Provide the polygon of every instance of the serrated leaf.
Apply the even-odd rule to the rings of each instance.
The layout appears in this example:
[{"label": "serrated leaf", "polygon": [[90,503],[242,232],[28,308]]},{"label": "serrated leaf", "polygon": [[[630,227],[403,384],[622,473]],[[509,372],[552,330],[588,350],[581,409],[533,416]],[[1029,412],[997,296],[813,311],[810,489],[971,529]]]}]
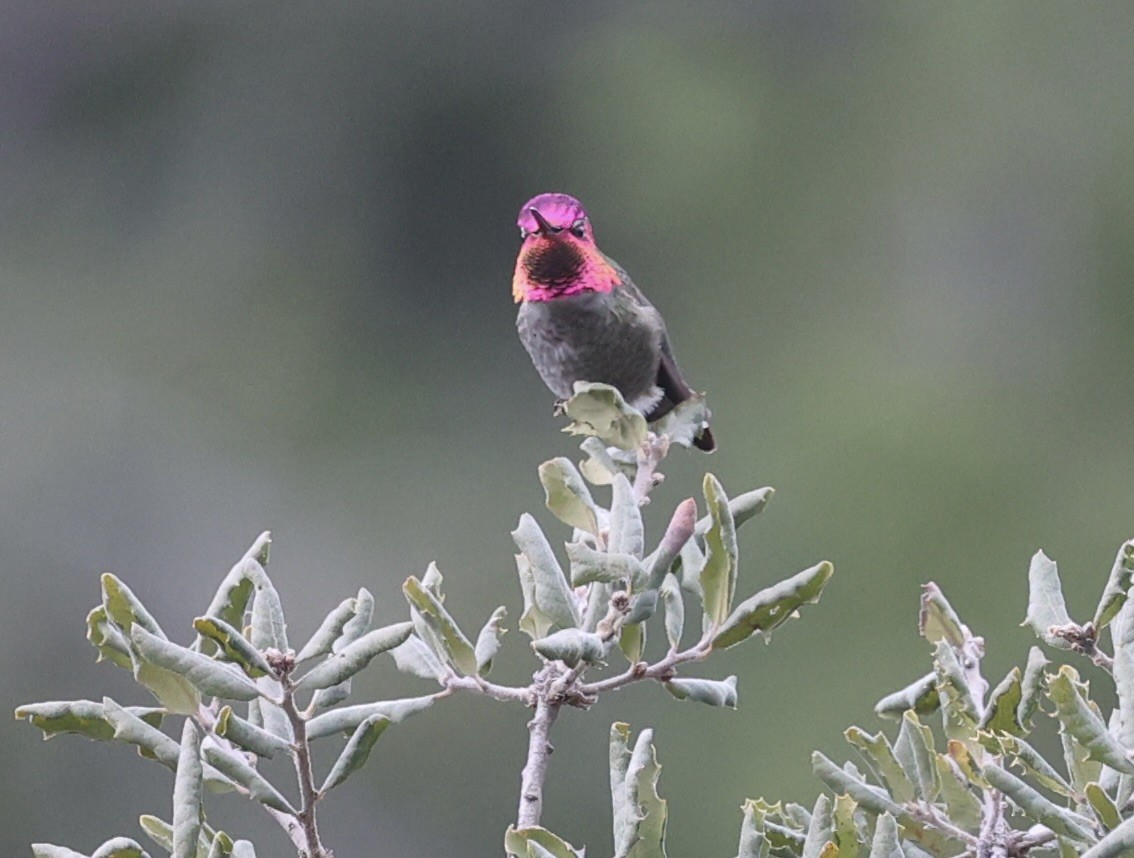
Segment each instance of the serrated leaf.
[{"label": "serrated leaf", "polygon": [[545,490],[545,502],[548,509],[566,524],[596,536],[599,532],[598,509],[579,472],[571,462],[563,456],[542,463],[539,468],[539,479]]},{"label": "serrated leaf", "polygon": [[[1114,645],[1114,651],[1112,673],[1117,694],[1119,715],[1116,736],[1125,748],[1134,748],[1134,600],[1128,600],[1122,607],[1109,628]],[[1123,778],[1124,789],[1119,793],[1120,804],[1128,800],[1134,787],[1134,778]]]},{"label": "serrated leaf", "polygon": [[[196,858],[201,832],[201,802],[203,783],[201,756],[201,735],[192,719],[185,719],[176,770],[173,799],[172,836],[172,858]],[[140,628],[134,628],[131,633],[146,632]]]},{"label": "serrated leaf", "polygon": [[1095,839],[1091,833],[1091,821],[1084,817],[1052,802],[1020,779],[995,764],[984,767],[982,774],[992,787],[1001,791],[1009,798],[1032,820],[1047,826],[1053,831],[1081,843],[1092,843]]},{"label": "serrated leaf", "polygon": [[307,724],[306,735],[312,740],[338,733],[351,733],[366,719],[373,716],[387,717],[392,723],[398,723],[411,715],[424,710],[433,704],[436,698],[432,695],[421,697],[382,701],[338,708],[312,718]]},{"label": "serrated leaf", "polygon": [[615,722],[610,732],[611,786],[615,851],[614,858],[645,858],[665,855],[664,841],[667,818],[667,803],[659,797],[656,787],[660,770],[652,742],[653,730],[642,729],[631,751],[629,745],[629,725]]},{"label": "serrated leaf", "polygon": [[[955,740],[948,740],[947,745],[948,755],[956,764],[966,779],[971,783],[984,789],[990,788],[985,780],[977,762],[967,746],[962,742]],[[1014,737],[1004,737],[1009,740]]]},{"label": "serrated leaf", "polygon": [[900,806],[891,799],[885,791],[850,776],[819,751],[812,753],[812,767],[815,774],[836,794],[846,794],[851,796],[859,805],[875,814],[889,812],[899,817],[903,813]]},{"label": "serrated leaf", "polygon": [[545,637],[534,641],[531,645],[534,651],[546,659],[562,661],[570,667],[575,667],[581,663],[596,664],[601,662],[605,654],[605,644],[599,634],[584,632],[578,629],[563,629]]},{"label": "serrated leaf", "polygon": [[[410,604],[419,614],[425,623],[441,644],[448,662],[460,673],[467,676],[477,675],[478,666],[473,646],[441,603],[439,599],[415,577],[411,576],[403,585],[403,591]],[[411,626],[406,632],[400,643],[408,637]]]},{"label": "serrated leaf", "polygon": [[367,760],[374,744],[391,722],[389,718],[383,715],[371,715],[362,721],[351,736],[320,789],[320,793],[325,793],[344,782],[348,777],[363,766]]},{"label": "serrated leaf", "polygon": [[292,749],[289,743],[280,737],[236,715],[230,706],[224,706],[218,714],[214,729],[217,735],[226,739],[234,744],[263,758],[272,759],[276,753],[291,754]]},{"label": "serrated leaf", "polygon": [[692,678],[675,678],[664,683],[667,690],[679,700],[691,700],[712,706],[737,708],[737,677],[732,675],[721,681]]},{"label": "serrated leaf", "polygon": [[1036,635],[1054,648],[1067,649],[1069,645],[1064,638],[1050,633],[1051,628],[1067,626],[1072,622],[1066,609],[1056,563],[1046,556],[1041,550],[1033,556],[1029,570],[1029,601],[1027,613],[1024,623],[1031,626]]},{"label": "serrated leaf", "polygon": [[851,727],[843,733],[849,743],[856,747],[885,783],[894,799],[899,802],[910,802],[915,796],[914,786],[896,757],[894,750],[886,736],[880,732],[872,736],[857,727]]},{"label": "serrated leaf", "polygon": [[512,532],[513,539],[521,553],[515,557],[524,599],[524,611],[519,621],[519,628],[534,639],[545,637],[552,627],[567,628],[578,627],[580,620],[577,605],[551,547],[539,526],[528,513],[521,516],[517,529]]},{"label": "serrated leaf", "polygon": [[858,858],[860,852],[859,845],[859,837],[855,817],[857,806],[853,799],[845,795],[836,797],[833,811],[834,847],[833,858]]},{"label": "serrated leaf", "polygon": [[948,755],[938,753],[934,755],[937,779],[940,789],[940,796],[948,810],[948,818],[955,824],[971,832],[978,831],[982,818],[982,810],[980,801],[969,787],[967,779]]},{"label": "serrated leaf", "polygon": [[479,675],[484,676],[488,674],[499,647],[500,641],[505,632],[502,624],[507,614],[505,606],[499,606],[494,611],[479,633],[474,649],[477,665],[477,671]]},{"label": "serrated leaf", "polygon": [[994,753],[1002,754],[1009,758],[1011,763],[1019,768],[1048,789],[1066,797],[1072,797],[1076,792],[1038,751],[1020,737],[1000,734],[994,738]]},{"label": "serrated leaf", "polygon": [[888,695],[875,704],[874,711],[879,716],[899,720],[906,710],[912,710],[921,715],[930,714],[938,710],[940,703],[938,694],[936,673],[931,672],[902,689]]},{"label": "serrated leaf", "polygon": [[939,640],[935,646],[934,659],[938,690],[941,700],[944,730],[948,738],[964,741],[974,751],[978,750],[974,739],[979,715],[973,694],[968,684],[968,680],[955,651],[945,640]]},{"label": "serrated leaf", "polygon": [[943,639],[953,647],[960,647],[966,639],[963,625],[958,616],[937,585],[932,582],[924,585],[920,603],[919,622],[919,632],[932,645]]},{"label": "serrated leaf", "polygon": [[[700,574],[700,582],[705,614],[713,624],[725,623],[731,609],[737,575],[738,551],[734,521],[728,505],[728,499],[721,485],[712,474],[706,474],[703,481],[703,490],[712,523],[705,535],[706,560]],[[752,633],[754,629],[744,633],[731,643],[738,642]]]},{"label": "serrated leaf", "polygon": [[[115,738],[115,726],[107,717],[105,704],[88,700],[52,701],[22,705],[15,710],[15,718],[26,719],[34,726],[43,731],[45,740],[63,733],[76,733],[95,740],[108,741]],[[126,710],[155,729],[160,726],[164,710],[151,707],[130,707]]]},{"label": "serrated leaf", "polygon": [[248,676],[255,678],[273,673],[272,669],[264,656],[235,628],[219,618],[205,616],[196,618],[193,625],[197,632],[204,638],[214,642],[226,660],[239,666]]},{"label": "serrated leaf", "polygon": [[620,392],[612,386],[597,383],[575,382],[574,393],[562,406],[564,412],[573,422],[562,430],[570,434],[595,436],[608,445],[624,450],[634,450],[645,442],[648,429],[643,415],[625,402]]},{"label": "serrated leaf", "polygon": [[924,801],[932,802],[937,798],[938,786],[932,732],[927,726],[922,724],[914,712],[908,710],[903,716],[898,738],[895,744],[895,755],[902,765],[905,772],[914,785],[918,796]]},{"label": "serrated leaf", "polygon": [[1017,707],[1016,720],[1025,731],[1030,731],[1032,724],[1032,718],[1039,701],[1040,695],[1045,689],[1044,668],[1049,662],[1038,647],[1031,646],[1028,658],[1021,682],[1021,697]]},{"label": "serrated leaf", "polygon": [[102,704],[105,717],[114,728],[113,739],[138,746],[140,755],[160,762],[172,770],[176,768],[180,746],[173,739],[142,718],[108,698],[104,698]]},{"label": "serrated leaf", "polygon": [[1115,617],[1127,599],[1134,574],[1134,540],[1128,540],[1119,548],[1108,580],[1095,612],[1092,622],[1096,630],[1101,630]]},{"label": "serrated leaf", "polygon": [[[237,629],[243,628],[245,615],[253,592],[253,579],[265,575],[262,564],[247,552],[232,568],[220,584],[204,615],[216,618]],[[204,653],[210,654],[215,648],[201,637],[197,643]],[[253,544],[253,549],[257,548],[260,540]]]},{"label": "serrated leaf", "polygon": [[764,819],[765,813],[758,802],[748,799],[742,805],[743,816],[738,849],[737,858],[768,858],[770,851],[771,845],[764,833]]},{"label": "serrated leaf", "polygon": [[992,692],[979,725],[983,729],[999,732],[1005,732],[1015,735],[1021,735],[1026,731],[1017,719],[1022,696],[1022,684],[1021,673],[1018,667],[1014,667]]},{"label": "serrated leaf", "polygon": [[101,604],[91,610],[87,616],[87,639],[98,651],[97,661],[107,660],[120,667],[132,670],[132,664],[126,639],[120,629],[109,620],[105,605]]},{"label": "serrated leaf", "polygon": [[517,828],[510,826],[505,835],[505,847],[507,855],[513,858],[572,858],[584,858],[585,850],[577,850],[564,840],[543,827]]},{"label": "serrated leaf", "polygon": [[301,678],[297,684],[296,689],[304,692],[338,685],[363,669],[378,655],[399,646],[408,639],[413,630],[413,622],[405,621],[368,632],[316,665]]},{"label": "serrated leaf", "polygon": [[1056,715],[1063,731],[1069,734],[1088,752],[1090,759],[1095,760],[1125,774],[1134,774],[1134,765],[1128,757],[1125,750],[1111,735],[1105,723],[1082,698],[1075,687],[1078,679],[1076,671],[1064,664],[1057,674],[1048,677],[1048,695],[1056,707]]},{"label": "serrated leaf", "polygon": [[833,573],[833,567],[827,560],[761,591],[739,604],[723,623],[713,640],[713,649],[724,649],[737,644],[759,630],[767,640],[774,629],[793,616],[802,605],[817,603],[822,591]]},{"label": "serrated leaf", "polygon": [[206,760],[219,771],[248,791],[248,797],[266,806],[286,814],[295,815],[297,812],[279,791],[239,753],[223,749],[211,742],[204,746],[203,753]]},{"label": "serrated leaf", "polygon": [[129,635],[132,626],[136,623],[155,635],[165,637],[156,621],[128,586],[111,573],[104,573],[101,577],[103,603],[107,616],[125,635]]},{"label": "serrated leaf", "polygon": [[342,634],[343,628],[350,619],[355,616],[357,601],[354,597],[345,599],[325,617],[316,631],[301,649],[295,658],[297,664],[312,658],[331,653],[335,643]]},{"label": "serrated leaf", "polygon": [[247,701],[259,696],[259,691],[254,683],[242,673],[199,653],[153,635],[139,625],[135,625],[131,632],[131,640],[141,657],[147,662],[172,673],[188,682],[201,693],[220,698]]}]

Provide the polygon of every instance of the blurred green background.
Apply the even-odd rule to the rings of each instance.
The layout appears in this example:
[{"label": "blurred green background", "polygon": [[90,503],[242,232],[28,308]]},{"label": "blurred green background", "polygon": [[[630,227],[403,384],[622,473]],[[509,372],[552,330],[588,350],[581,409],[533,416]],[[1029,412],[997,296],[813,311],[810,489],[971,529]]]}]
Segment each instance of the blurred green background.
[{"label": "blurred green background", "polygon": [[[814,800],[808,755],[815,746],[844,760],[843,727],[872,723],[872,702],[927,670],[929,653],[915,633],[919,584],[933,578],[989,645],[987,672],[994,680],[1026,654],[1026,567],[1037,547],[1059,560],[1073,613],[1092,609],[1118,544],[1134,534],[1134,101],[1134,7],[1126,4],[786,2],[687,4],[62,2],[8,3],[0,36],[0,450],[3,704],[110,694],[122,702],[147,702],[122,671],[94,663],[82,624],[104,570],[119,573],[181,641],[223,574],[263,528],[275,532],[272,572],[299,642],[341,598],[369,587],[383,623],[405,615],[399,582],[438,560],[455,615],[473,632],[498,603],[520,613],[509,532],[524,509],[536,512],[557,541],[568,536],[542,511],[537,463],[575,450],[515,335],[510,291],[519,203],[542,190],[572,192],[588,206],[600,241],[663,309],[687,376],[711,395],[719,453],[673,455],[646,521],[654,533],[709,466],[733,492],[771,483],[779,492],[765,514],[742,530],[742,594],[828,557],[838,571],[822,602],[765,647],[755,642],[709,662],[710,675],[740,674],[740,711],[677,704],[657,687],[633,688],[558,721],[545,823],[600,856],[609,852],[606,738],[611,720],[656,727],[673,854],[733,854],[744,796]],[[515,808],[527,712],[463,696],[409,720],[382,739],[368,767],[324,805],[324,834],[338,856],[495,855]],[[87,850],[116,833],[138,836],[138,813],[169,815],[170,773],[122,749],[65,737],[43,745],[32,727],[9,720],[0,731],[7,787],[0,817],[0,855],[19,855],[38,839]],[[257,808],[223,796],[210,804],[219,822],[274,855],[289,854],[285,841]],[[369,696],[424,693],[385,661],[358,689]],[[519,682],[532,666],[524,637],[512,631],[496,678]]]}]

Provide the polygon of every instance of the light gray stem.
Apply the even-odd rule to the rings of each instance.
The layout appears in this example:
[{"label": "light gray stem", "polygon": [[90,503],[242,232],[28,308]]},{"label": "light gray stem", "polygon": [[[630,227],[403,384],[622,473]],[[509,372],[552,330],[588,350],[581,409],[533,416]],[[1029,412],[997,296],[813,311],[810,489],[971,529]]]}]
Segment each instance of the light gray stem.
[{"label": "light gray stem", "polygon": [[529,740],[527,760],[523,771],[517,821],[517,828],[523,829],[539,825],[543,806],[543,790],[549,758],[553,749],[550,743],[550,731],[559,711],[560,703],[549,698],[548,684],[544,684],[538,694],[535,713],[529,724]]},{"label": "light gray stem", "polygon": [[300,790],[301,804],[297,817],[306,844],[300,854],[306,858],[332,858],[332,853],[323,846],[319,836],[316,813],[316,804],[320,796],[314,785],[309,742],[306,733],[306,721],[296,706],[293,687],[290,681],[285,679],[284,684],[285,692],[281,707],[289,719],[294,736],[294,761]]}]

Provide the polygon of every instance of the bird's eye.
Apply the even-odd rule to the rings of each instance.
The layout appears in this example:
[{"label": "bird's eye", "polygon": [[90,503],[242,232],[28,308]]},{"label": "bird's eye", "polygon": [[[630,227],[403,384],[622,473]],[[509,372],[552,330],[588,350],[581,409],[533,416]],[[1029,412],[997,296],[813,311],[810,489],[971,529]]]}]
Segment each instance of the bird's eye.
[{"label": "bird's eye", "polygon": [[575,221],[570,228],[571,233],[578,238],[585,238],[585,219],[582,218]]}]

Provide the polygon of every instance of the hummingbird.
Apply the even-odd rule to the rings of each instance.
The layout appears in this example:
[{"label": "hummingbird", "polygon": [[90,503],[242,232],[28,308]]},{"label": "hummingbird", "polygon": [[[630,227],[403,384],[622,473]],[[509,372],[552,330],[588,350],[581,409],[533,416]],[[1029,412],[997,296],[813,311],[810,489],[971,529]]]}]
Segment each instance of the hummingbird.
[{"label": "hummingbird", "polygon": [[[520,306],[516,323],[519,335],[543,381],[560,400],[571,397],[576,380],[611,384],[652,423],[695,395],[677,365],[664,320],[619,264],[604,254],[596,245],[592,223],[578,199],[562,193],[543,193],[523,204],[517,222],[522,240],[512,284],[513,297]],[[717,446],[707,423],[698,431],[692,443],[700,449],[711,453]]]}]

